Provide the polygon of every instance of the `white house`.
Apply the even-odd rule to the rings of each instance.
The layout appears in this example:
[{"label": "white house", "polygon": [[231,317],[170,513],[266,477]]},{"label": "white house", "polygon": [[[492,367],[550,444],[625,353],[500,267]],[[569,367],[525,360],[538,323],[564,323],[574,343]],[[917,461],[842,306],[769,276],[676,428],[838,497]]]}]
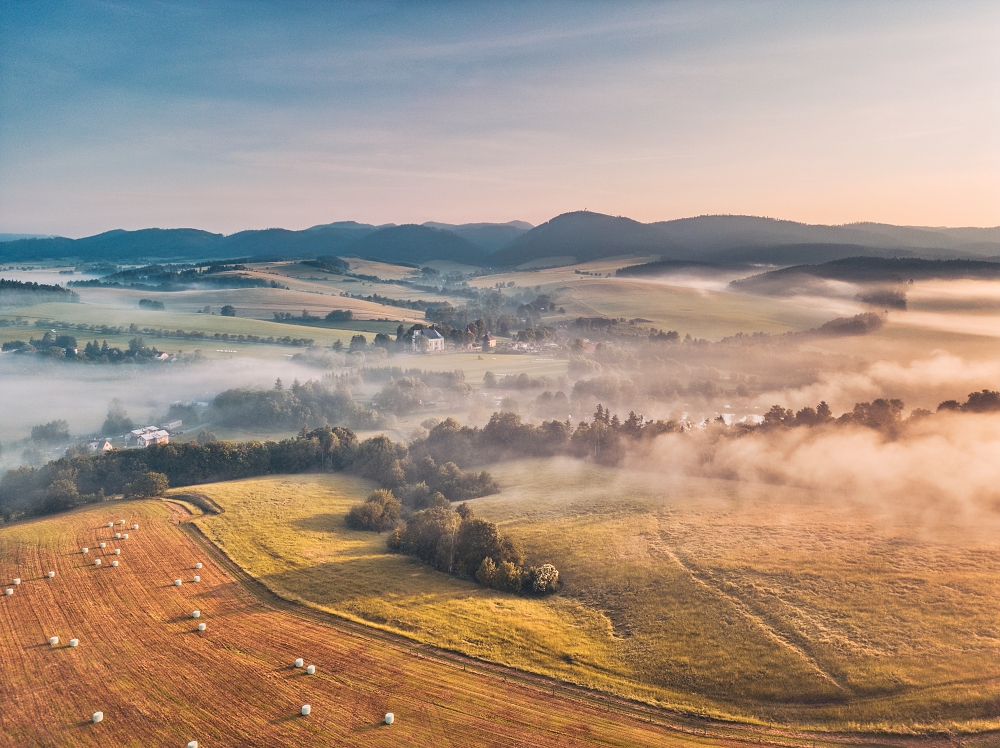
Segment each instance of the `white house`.
[{"label": "white house", "polygon": [[169,436],[168,432],[152,425],[142,428],[133,430],[126,435],[126,445],[131,447],[145,448],[153,444],[164,444],[169,443]]},{"label": "white house", "polygon": [[413,350],[425,352],[444,351],[444,337],[436,330],[431,328],[413,331]]}]

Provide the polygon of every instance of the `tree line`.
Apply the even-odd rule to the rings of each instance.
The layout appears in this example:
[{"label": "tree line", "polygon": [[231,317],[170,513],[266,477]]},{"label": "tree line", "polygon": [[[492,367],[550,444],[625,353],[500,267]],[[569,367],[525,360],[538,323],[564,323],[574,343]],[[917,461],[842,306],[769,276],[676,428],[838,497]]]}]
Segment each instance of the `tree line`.
[{"label": "tree line", "polygon": [[6,472],[0,480],[0,514],[6,522],[14,518],[51,513],[112,496],[141,495],[152,485],[176,487],[265,475],[321,471],[345,471],[365,477],[408,498],[413,506],[425,506],[436,493],[449,501],[461,501],[497,492],[499,488],[488,472],[466,472],[453,463],[441,464],[411,459],[407,446],[380,435],[360,442],[351,429],[325,426],[310,431],[304,428],[296,438],[277,441],[174,443],[60,458],[37,468],[24,466]]}]

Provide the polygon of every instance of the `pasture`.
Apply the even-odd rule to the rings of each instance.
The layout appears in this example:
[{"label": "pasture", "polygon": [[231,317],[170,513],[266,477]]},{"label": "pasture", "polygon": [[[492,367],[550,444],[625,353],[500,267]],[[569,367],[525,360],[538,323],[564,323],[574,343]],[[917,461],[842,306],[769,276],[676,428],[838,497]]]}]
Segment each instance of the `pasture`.
[{"label": "pasture", "polygon": [[667,480],[567,460],[523,461],[491,466],[503,493],[471,502],[476,511],[524,542],[530,563],[553,562],[562,572],[563,589],[555,598],[537,599],[501,594],[441,575],[411,560],[385,552],[383,536],[346,530],[342,516],[371,486],[337,475],[275,477],[197,487],[226,511],[196,520],[205,533],[242,567],[281,596],[425,642],[511,666],[673,708],[748,722],[873,733],[1000,730],[1000,626],[986,602],[1000,595],[1000,563],[991,537],[938,533],[887,520],[829,496],[818,496],[794,489],[711,480]]},{"label": "pasture", "polygon": [[[229,567],[175,523],[188,517],[185,506],[152,500],[144,502],[114,502],[0,529],[0,573],[7,582],[16,575],[23,580],[13,595],[0,598],[0,746],[172,746],[197,740],[200,746],[243,745],[293,746],[316,745],[402,746],[444,744],[468,746],[621,746],[740,745],[748,731],[678,718],[468,661],[297,610],[258,591],[252,581],[232,576]],[[128,523],[130,538],[116,543],[106,523],[121,518]],[[790,746],[813,743],[776,733],[768,743]],[[314,676],[292,666],[297,656],[318,667]],[[97,556],[120,559],[120,565],[95,567],[90,559]],[[200,632],[190,612],[197,609],[206,629]],[[308,718],[298,715],[303,703],[312,706]],[[394,725],[384,725],[384,713],[395,713]],[[98,725],[89,718],[99,710],[105,717]],[[754,732],[754,742],[770,733]]]}]

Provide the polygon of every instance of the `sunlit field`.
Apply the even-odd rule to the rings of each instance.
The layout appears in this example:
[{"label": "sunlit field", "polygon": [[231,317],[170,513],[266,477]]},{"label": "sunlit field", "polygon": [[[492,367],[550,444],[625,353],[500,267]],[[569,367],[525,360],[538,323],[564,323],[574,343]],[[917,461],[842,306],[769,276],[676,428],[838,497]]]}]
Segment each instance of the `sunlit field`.
[{"label": "sunlit field", "polygon": [[234,560],[281,595],[451,649],[660,704],[746,720],[834,729],[881,731],[996,729],[998,722],[1000,624],[984,602],[1000,594],[997,546],[987,535],[972,539],[895,519],[834,496],[788,488],[701,480],[669,481],[633,472],[559,460],[506,463],[492,468],[504,488],[499,495],[471,502],[475,510],[524,542],[530,562],[552,562],[562,571],[563,589],[555,598],[533,600],[487,591],[385,551],[383,536],[346,530],[342,521],[348,507],[365,496],[370,484],[337,476],[280,477],[198,487],[226,510],[222,515],[201,517],[198,525]]}]

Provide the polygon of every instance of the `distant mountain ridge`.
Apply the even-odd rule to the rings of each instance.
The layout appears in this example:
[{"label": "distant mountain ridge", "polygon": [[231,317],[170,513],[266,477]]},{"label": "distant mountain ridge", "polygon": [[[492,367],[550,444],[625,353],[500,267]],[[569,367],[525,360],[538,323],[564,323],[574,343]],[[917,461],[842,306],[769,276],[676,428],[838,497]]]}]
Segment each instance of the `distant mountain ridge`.
[{"label": "distant mountain ridge", "polygon": [[318,256],[349,256],[412,263],[446,260],[474,266],[510,267],[547,258],[572,257],[579,262],[622,256],[655,256],[665,260],[718,263],[812,264],[859,256],[935,259],[983,259],[1000,257],[1000,228],[954,228],[898,226],[870,222],[830,226],[748,216],[710,215],[645,224],[626,217],[581,211],[562,214],[536,227],[520,221],[502,223],[373,225],[348,221],[321,224],[298,232],[279,228],[238,232],[228,236],[189,228],[169,229],[117,230],[75,240],[58,237],[18,239],[0,243],[0,262],[63,258],[84,261],[133,262],[151,260],[223,259],[236,257],[311,258]]},{"label": "distant mountain ridge", "polygon": [[1000,255],[1000,228],[922,228],[860,223],[843,226],[812,225],[774,219],[745,216],[704,216],[645,224],[630,219],[587,212],[562,214],[527,232],[489,258],[494,265],[517,265],[546,257],[573,256],[580,262],[622,255],[658,255],[667,260],[737,263],[750,262],[785,264],[828,261],[858,255],[923,257],[929,259],[979,258]]}]

